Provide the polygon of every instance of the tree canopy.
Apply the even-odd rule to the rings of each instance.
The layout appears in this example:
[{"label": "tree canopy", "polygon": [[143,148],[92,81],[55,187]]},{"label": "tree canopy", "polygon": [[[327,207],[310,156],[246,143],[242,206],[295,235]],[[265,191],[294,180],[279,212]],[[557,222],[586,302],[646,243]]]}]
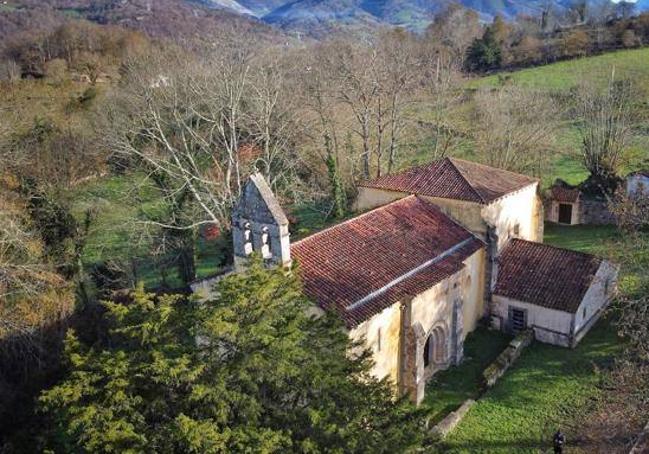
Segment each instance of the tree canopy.
[{"label": "tree canopy", "polygon": [[59,384],[43,393],[40,400],[43,411],[57,423],[48,437],[48,447],[69,452],[117,451],[180,452],[296,451],[301,452],[398,452],[420,441],[419,414],[408,402],[394,399],[390,384],[370,376],[370,355],[351,342],[337,319],[330,315],[308,316],[310,303],[302,294],[299,278],[280,269],[269,270],[256,261],[247,272],[226,277],[216,287],[217,298],[204,303],[178,295],[155,296],[137,289],[130,304],[105,303],[110,329],[107,341],[100,345],[86,346],[70,331],[65,344],[69,372]]}]

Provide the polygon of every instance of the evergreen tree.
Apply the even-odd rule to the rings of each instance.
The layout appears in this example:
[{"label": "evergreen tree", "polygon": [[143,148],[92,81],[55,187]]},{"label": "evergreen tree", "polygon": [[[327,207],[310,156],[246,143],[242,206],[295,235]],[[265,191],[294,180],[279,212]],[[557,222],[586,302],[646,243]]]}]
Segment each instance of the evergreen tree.
[{"label": "evergreen tree", "polygon": [[67,452],[123,451],[170,452],[230,452],[251,451],[274,452],[399,452],[420,442],[420,415],[406,402],[393,399],[390,385],[369,375],[371,363],[368,352],[352,356],[348,354],[352,345],[337,319],[330,315],[314,318],[306,314],[310,303],[303,297],[298,279],[280,269],[268,270],[257,260],[246,273],[228,276],[218,284],[216,300],[202,304],[177,296],[155,297],[139,289],[130,305],[106,304],[112,327],[107,345],[87,347],[70,332],[66,342],[66,354],[70,371],[61,383],[44,393],[41,398],[42,408],[55,424],[48,437],[48,447]]},{"label": "evergreen tree", "polygon": [[346,212],[347,198],[338,168],[336,159],[332,154],[327,157],[326,163],[328,171],[328,175],[331,188],[334,207],[333,211],[336,218],[340,218],[344,217]]},{"label": "evergreen tree", "polygon": [[466,64],[468,69],[471,71],[483,72],[499,68],[502,62],[502,52],[501,45],[496,36],[493,26],[489,26],[485,31],[482,38],[474,40],[467,52]]}]

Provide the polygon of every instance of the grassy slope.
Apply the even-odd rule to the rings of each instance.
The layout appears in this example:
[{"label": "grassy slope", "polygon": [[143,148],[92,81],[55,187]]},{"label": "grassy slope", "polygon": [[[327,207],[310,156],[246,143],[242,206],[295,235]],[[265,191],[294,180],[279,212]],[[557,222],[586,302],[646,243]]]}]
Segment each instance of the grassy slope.
[{"label": "grassy slope", "polygon": [[[604,87],[613,73],[616,80],[629,79],[633,81],[640,99],[649,92],[649,48],[626,50],[595,56],[561,62],[539,67],[525,69],[509,73],[503,73],[474,80],[471,84],[472,87],[488,86],[497,86],[504,78],[513,83],[530,88],[565,93],[583,80],[593,80]],[[544,186],[548,186],[557,178],[561,178],[572,184],[577,184],[588,176],[573,156],[575,151],[580,145],[580,140],[576,130],[572,125],[566,125],[560,132],[559,143],[562,153],[557,158],[553,175],[543,179]],[[631,155],[630,160],[625,166],[624,172],[636,170],[641,162],[648,159],[649,138],[638,138],[630,146]]]},{"label": "grassy slope", "polygon": [[582,80],[593,79],[602,84],[606,83],[614,70],[616,79],[629,78],[635,81],[638,85],[648,87],[649,83],[649,56],[649,48],[629,50],[608,53],[597,56],[565,61],[539,67],[525,69],[510,73],[504,73],[480,79],[473,84],[477,85],[497,85],[501,77],[508,77],[518,84],[530,87],[563,91],[574,86]]},{"label": "grassy slope", "polygon": [[598,386],[600,378],[596,371],[610,363],[620,350],[620,344],[607,321],[601,321],[587,336],[575,350],[535,343],[525,351],[519,360],[493,389],[487,392],[445,442],[444,452],[500,452],[505,453],[518,452],[537,452],[549,448],[549,440],[560,425],[570,441],[575,439],[571,425],[566,426],[565,421],[573,420],[581,408],[600,391]]}]

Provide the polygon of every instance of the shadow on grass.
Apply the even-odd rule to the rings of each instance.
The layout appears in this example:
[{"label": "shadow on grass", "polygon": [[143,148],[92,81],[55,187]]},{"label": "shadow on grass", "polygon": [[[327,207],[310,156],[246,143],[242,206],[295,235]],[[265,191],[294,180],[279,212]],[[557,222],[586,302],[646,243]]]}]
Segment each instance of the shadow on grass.
[{"label": "shadow on grass", "polygon": [[451,412],[455,410],[468,398],[476,399],[480,394],[481,390],[480,385],[482,372],[504,349],[512,338],[499,331],[491,331],[481,326],[468,336],[464,345],[465,358],[462,364],[436,374],[431,380],[428,385],[425,399],[423,404],[431,416],[431,423],[437,423]]}]

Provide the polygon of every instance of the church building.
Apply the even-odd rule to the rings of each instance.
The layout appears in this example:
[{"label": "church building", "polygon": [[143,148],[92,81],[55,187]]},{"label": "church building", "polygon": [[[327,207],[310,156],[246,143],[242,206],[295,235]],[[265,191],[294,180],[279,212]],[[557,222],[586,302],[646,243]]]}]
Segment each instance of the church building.
[{"label": "church building", "polygon": [[[534,317],[535,311],[549,310],[541,304],[545,294],[552,286],[547,283],[528,301],[512,300],[511,304],[525,310],[526,319],[516,325],[509,318],[507,294],[495,295],[494,288],[507,288],[497,272],[501,268],[509,271],[522,266],[527,280],[546,279],[519,259],[531,248],[511,248],[513,240],[537,245],[543,235],[543,211],[537,179],[457,159],[445,159],[431,164],[361,183],[356,204],[359,215],[291,244],[288,220],[261,173],[251,175],[233,212],[232,223],[236,271],[242,269],[252,253],[260,254],[270,263],[287,267],[297,261],[305,293],[317,306],[317,311],[334,311],[344,322],[351,338],[362,341],[374,354],[374,374],[380,378],[389,377],[401,394],[408,394],[416,404],[423,400],[426,383],[435,373],[463,361],[463,342],[480,320],[491,321],[494,327],[512,332],[530,328],[545,334],[544,317]],[[567,316],[566,337],[539,339],[572,347],[594,322],[608,302],[614,287],[617,270],[600,259],[593,259],[591,265],[575,269],[570,279],[577,279],[582,287],[569,295],[586,298],[590,317],[582,322],[579,338],[574,330],[575,313],[583,307],[580,300],[566,305],[573,313],[557,311]],[[208,279],[192,285],[194,291],[208,292],[216,279]],[[607,280],[606,291],[598,290],[587,294],[589,287],[602,277]],[[565,254],[545,254],[545,267],[565,259]],[[564,281],[562,289],[569,289],[572,284]]]}]

